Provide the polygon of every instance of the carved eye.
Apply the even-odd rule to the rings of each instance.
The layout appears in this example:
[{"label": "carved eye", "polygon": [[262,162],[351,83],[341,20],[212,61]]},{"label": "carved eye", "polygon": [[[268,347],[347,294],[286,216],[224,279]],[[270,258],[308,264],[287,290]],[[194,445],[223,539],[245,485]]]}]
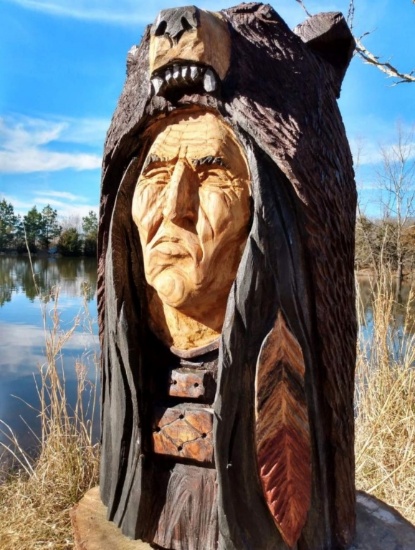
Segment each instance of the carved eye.
[{"label": "carved eye", "polygon": [[168,183],[170,179],[170,171],[164,166],[156,167],[151,167],[145,170],[140,178],[140,182],[147,184],[164,185]]},{"label": "carved eye", "polygon": [[205,184],[223,187],[229,185],[230,181],[225,169],[220,167],[207,167],[198,171],[199,179],[200,182]]}]

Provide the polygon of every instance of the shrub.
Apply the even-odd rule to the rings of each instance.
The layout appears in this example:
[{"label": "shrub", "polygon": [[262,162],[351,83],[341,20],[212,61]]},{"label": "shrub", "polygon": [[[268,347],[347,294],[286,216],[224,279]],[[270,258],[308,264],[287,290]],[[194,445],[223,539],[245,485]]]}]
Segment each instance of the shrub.
[{"label": "shrub", "polygon": [[79,233],[76,228],[70,228],[63,231],[59,238],[58,245],[58,250],[62,255],[67,256],[77,256],[81,255],[82,249],[82,241]]}]

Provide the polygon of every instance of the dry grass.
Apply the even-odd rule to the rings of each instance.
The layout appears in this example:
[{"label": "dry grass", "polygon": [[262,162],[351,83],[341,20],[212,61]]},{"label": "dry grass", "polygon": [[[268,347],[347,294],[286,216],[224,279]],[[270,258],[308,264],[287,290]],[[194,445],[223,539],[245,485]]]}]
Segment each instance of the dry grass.
[{"label": "dry grass", "polygon": [[[361,329],[359,338],[356,383],[356,482],[358,488],[373,494],[394,507],[411,522],[415,524],[415,333],[415,319],[412,311],[415,297],[413,290],[410,291],[408,303],[402,312],[396,304],[391,275],[383,271],[373,287],[373,304],[372,327],[364,334],[366,329],[361,309]],[[403,327],[397,323],[397,315],[404,319]]]},{"label": "dry grass", "polygon": [[[41,382],[38,388],[40,402],[41,436],[39,440],[40,455],[34,462],[23,452],[13,434],[9,431],[10,443],[7,453],[19,467],[17,473],[9,474],[7,481],[0,485],[0,550],[12,550],[68,549],[73,547],[69,510],[98,479],[99,450],[92,439],[91,413],[95,405],[95,385],[89,382],[85,367],[80,363],[76,363],[78,398],[73,411],[67,403],[61,360],[62,351],[82,317],[77,318],[69,331],[60,330],[58,297],[56,293],[49,328],[47,309],[43,308],[47,362],[40,368]],[[415,523],[415,368],[415,319],[411,310],[415,297],[411,291],[404,315],[405,321],[403,329],[398,329],[396,321],[397,309],[390,276],[384,272],[374,287],[372,326],[364,338],[365,328],[361,307],[361,331],[359,339],[356,384],[356,469],[358,488],[374,494],[397,509],[409,520]]]},{"label": "dry grass", "polygon": [[97,484],[98,475],[99,451],[92,438],[92,422],[86,418],[93,418],[96,395],[96,383],[91,383],[87,376],[87,370],[81,362],[76,362],[77,400],[73,410],[68,403],[65,391],[65,381],[61,359],[64,346],[71,337],[79,323],[84,322],[90,327],[90,317],[79,315],[69,331],[61,331],[58,304],[58,291],[54,296],[54,306],[49,314],[45,304],[42,308],[44,323],[47,361],[40,368],[40,383],[37,388],[40,404],[41,435],[38,439],[40,455],[33,461],[20,447],[17,439],[8,427],[3,426],[3,432],[9,439],[7,454],[12,458],[16,468],[15,473],[6,472],[7,479],[0,487],[0,550],[68,549],[73,547],[69,510],[90,487]]}]

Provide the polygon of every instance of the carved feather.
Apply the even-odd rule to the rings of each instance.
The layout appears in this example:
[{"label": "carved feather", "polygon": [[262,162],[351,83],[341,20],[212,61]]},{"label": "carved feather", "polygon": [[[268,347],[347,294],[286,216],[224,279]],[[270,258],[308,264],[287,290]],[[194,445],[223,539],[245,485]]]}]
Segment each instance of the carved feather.
[{"label": "carved feather", "polygon": [[258,360],[256,387],[256,438],[257,456],[261,481],[267,505],[284,540],[292,548],[298,540],[307,518],[311,496],[311,446],[304,378],[305,368],[302,350],[297,340],[288,328],[281,312],[279,312],[273,328],[264,341]]}]

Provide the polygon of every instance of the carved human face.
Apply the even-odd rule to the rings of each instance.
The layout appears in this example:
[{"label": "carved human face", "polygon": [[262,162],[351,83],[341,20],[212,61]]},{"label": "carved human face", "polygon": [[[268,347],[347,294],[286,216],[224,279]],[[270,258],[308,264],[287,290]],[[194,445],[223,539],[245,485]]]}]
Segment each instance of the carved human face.
[{"label": "carved human face", "polygon": [[227,297],[235,275],[247,237],[250,213],[249,202],[249,175],[246,161],[241,148],[230,128],[211,113],[196,114],[179,114],[168,118],[152,144],[136,187],[133,200],[132,215],[138,230],[142,247],[146,280],[156,291],[163,302],[173,307],[189,311],[207,304],[214,308]]}]

